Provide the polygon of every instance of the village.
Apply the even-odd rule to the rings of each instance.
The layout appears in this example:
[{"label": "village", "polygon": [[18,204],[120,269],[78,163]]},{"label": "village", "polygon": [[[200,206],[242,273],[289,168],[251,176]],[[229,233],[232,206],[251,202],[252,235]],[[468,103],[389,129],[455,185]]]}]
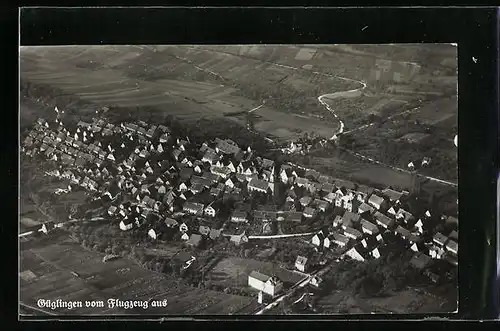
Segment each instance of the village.
[{"label": "village", "polygon": [[[78,122],[76,126],[64,125],[58,117],[53,123],[39,118],[21,146],[21,151],[27,156],[48,162],[53,169],[45,174],[60,179],[65,186],[53,193],[58,195],[83,189],[94,203],[79,215],[74,215],[68,220],[46,221],[34,231],[41,231],[48,234],[55,228],[78,219],[99,218],[125,232],[142,231],[153,242],[168,242],[197,252],[209,249],[215,242],[228,241],[235,247],[245,247],[264,240],[275,242],[289,238],[300,239],[311,248],[294,257],[294,263],[286,266],[289,271],[304,276],[300,282],[315,287],[321,287],[321,276],[327,264],[349,259],[360,263],[381,258],[391,253],[395,241],[403,249],[414,254],[410,264],[429,279],[430,284],[445,281],[446,275],[427,267],[435,260],[445,261],[454,269],[458,264],[458,218],[451,216],[434,214],[434,210],[427,210],[421,215],[413,215],[407,208],[411,196],[410,192],[388,188],[381,190],[332,177],[292,164],[279,164],[273,160],[259,156],[250,146],[239,146],[231,140],[220,138],[205,142],[200,146],[191,143],[189,137],[174,135],[167,126],[136,122],[109,123],[104,117],[94,118],[92,122]],[[253,270],[247,275],[249,288],[254,288],[258,303],[268,303],[296,288],[297,284],[285,287],[278,274],[267,274],[261,270]],[[186,270],[194,259],[194,253],[184,260]],[[317,256],[327,256],[331,260],[327,262]]]}]

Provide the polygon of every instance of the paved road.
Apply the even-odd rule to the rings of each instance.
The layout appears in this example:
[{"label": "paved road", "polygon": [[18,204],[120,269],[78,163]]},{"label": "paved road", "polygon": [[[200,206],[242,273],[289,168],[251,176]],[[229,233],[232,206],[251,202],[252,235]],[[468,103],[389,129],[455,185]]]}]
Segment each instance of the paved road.
[{"label": "paved road", "polygon": [[306,233],[285,234],[278,235],[258,236],[248,236],[248,239],[275,239],[284,238],[299,237],[303,236],[312,235],[316,233],[317,232],[308,232]]}]

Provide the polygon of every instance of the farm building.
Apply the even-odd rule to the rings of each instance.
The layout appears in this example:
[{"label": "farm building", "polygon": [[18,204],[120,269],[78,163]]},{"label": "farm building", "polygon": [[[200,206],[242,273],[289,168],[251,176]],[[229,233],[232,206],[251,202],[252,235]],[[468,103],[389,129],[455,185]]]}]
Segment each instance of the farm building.
[{"label": "farm building", "polygon": [[248,282],[249,286],[269,295],[273,297],[277,295],[283,288],[283,284],[280,280],[275,277],[268,276],[263,274],[256,271],[252,271],[248,277]]}]

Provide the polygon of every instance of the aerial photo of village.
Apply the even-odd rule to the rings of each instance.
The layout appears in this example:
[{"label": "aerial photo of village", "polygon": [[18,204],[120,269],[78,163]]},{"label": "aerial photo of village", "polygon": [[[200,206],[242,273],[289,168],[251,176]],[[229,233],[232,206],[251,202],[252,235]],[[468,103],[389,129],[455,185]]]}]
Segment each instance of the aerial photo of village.
[{"label": "aerial photo of village", "polygon": [[80,315],[145,315],[166,316],[221,315],[298,315],[419,314],[456,312],[458,284],[457,48],[452,44],[329,45],[228,45],[20,46],[19,316]]}]

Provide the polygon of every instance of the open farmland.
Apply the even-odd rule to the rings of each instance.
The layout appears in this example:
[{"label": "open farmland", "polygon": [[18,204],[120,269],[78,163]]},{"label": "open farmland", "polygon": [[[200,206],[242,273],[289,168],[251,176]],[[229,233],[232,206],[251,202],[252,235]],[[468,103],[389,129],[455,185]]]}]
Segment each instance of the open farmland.
[{"label": "open farmland", "polygon": [[[35,84],[47,84],[77,95],[83,100],[102,105],[115,105],[123,107],[152,106],[167,115],[172,115],[187,121],[194,121],[200,118],[218,118],[227,114],[250,110],[266,102],[266,110],[260,114],[262,124],[256,124],[256,130],[285,139],[295,138],[296,132],[318,132],[326,138],[338,129],[338,121],[321,106],[317,99],[320,94],[336,90],[345,90],[358,86],[358,83],[342,80],[260,62],[254,59],[242,59],[238,57],[224,54],[214,58],[211,52],[193,50],[189,51],[188,47],[167,47],[158,54],[143,48],[114,46],[82,50],[78,47],[42,47],[33,52],[29,48],[21,50],[21,78]],[[101,64],[105,60],[99,71],[91,70],[80,63],[95,61],[100,57]],[[290,112],[302,115],[307,122],[299,121],[287,115]],[[187,63],[175,53],[187,52],[191,62]],[[219,72],[223,78],[218,80],[213,78],[214,74]],[[276,122],[273,126],[266,125],[270,121]],[[149,71],[156,72],[154,76],[150,77]],[[298,108],[293,106],[298,102],[302,105]],[[309,117],[310,113],[322,118]],[[199,72],[205,75],[199,77]]]},{"label": "open farmland", "polygon": [[[192,288],[178,281],[153,272],[147,271],[125,259],[102,262],[103,255],[87,251],[70,239],[61,231],[48,236],[44,236],[21,243],[20,264],[21,294],[21,302],[28,305],[36,306],[36,302],[39,298],[56,300],[106,300],[110,298],[117,298],[123,300],[150,300],[168,300],[168,306],[164,308],[148,309],[147,314],[231,314],[246,309],[252,310],[251,306],[255,300],[251,298],[226,294],[218,292]],[[56,312],[64,314],[108,314],[141,313],[142,308],[138,308],[134,311],[106,308],[76,308],[71,310],[63,309]]]},{"label": "open farmland", "polygon": [[456,169],[457,159],[456,147],[452,141],[457,131],[457,97],[452,97],[429,102],[406,114],[396,117],[384,120],[364,130],[360,130],[346,136],[344,141],[347,147],[359,153],[401,168],[406,168],[410,161],[417,165],[424,157],[431,158],[431,163],[420,171],[424,174],[456,182],[458,173]]},{"label": "open farmland", "polygon": [[248,275],[253,271],[258,271],[267,274],[274,274],[287,285],[290,286],[304,279],[304,275],[298,272],[283,269],[272,263],[264,262],[250,259],[234,258],[233,257],[220,260],[207,276],[213,283],[230,287],[244,287],[248,286]]}]

